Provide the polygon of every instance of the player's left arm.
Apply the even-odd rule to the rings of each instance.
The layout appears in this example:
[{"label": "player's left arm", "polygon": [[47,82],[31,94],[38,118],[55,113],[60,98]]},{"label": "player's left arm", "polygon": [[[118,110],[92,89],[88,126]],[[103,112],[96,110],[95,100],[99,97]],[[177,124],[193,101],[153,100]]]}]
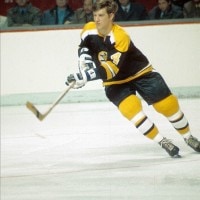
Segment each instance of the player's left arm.
[{"label": "player's left arm", "polygon": [[104,59],[103,60],[103,55],[99,55],[101,66],[104,69],[105,73],[105,79],[109,80],[116,76],[116,75],[126,62],[127,57],[129,48],[130,46],[130,37],[124,32],[119,32],[115,37],[115,43],[114,47],[109,53],[109,57]]}]

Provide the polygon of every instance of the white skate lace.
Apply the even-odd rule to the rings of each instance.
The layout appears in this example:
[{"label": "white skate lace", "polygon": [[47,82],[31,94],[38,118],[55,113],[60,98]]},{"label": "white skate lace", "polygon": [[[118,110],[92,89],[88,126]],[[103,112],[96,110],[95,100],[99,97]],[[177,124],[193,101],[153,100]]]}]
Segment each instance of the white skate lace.
[{"label": "white skate lace", "polygon": [[174,145],[170,142],[172,142],[172,140],[165,138],[163,138],[160,142],[161,147],[166,147],[170,149],[173,149]]},{"label": "white skate lace", "polygon": [[186,138],[186,143],[193,146],[198,146],[199,145],[199,141],[197,140],[198,139],[192,136],[190,136],[187,140]]}]

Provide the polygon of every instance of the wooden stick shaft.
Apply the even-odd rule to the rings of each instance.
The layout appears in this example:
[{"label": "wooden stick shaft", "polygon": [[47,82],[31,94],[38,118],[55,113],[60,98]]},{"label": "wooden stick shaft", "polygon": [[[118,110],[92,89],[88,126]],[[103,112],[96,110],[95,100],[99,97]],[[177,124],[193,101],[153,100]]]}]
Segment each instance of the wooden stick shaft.
[{"label": "wooden stick shaft", "polygon": [[63,98],[69,91],[74,85],[76,83],[74,82],[68,86],[59,96],[52,104],[44,114],[43,112],[43,114],[39,112],[39,111],[31,102],[27,102],[26,105],[29,110],[41,121],[50,113],[53,109]]}]

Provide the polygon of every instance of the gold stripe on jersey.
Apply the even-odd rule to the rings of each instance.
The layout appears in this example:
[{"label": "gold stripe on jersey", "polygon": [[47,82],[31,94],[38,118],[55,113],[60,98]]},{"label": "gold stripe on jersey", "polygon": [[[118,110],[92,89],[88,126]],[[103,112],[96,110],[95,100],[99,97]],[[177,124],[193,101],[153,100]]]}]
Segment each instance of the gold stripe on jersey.
[{"label": "gold stripe on jersey", "polygon": [[115,73],[116,75],[119,70],[119,68],[114,64],[110,61],[107,61],[107,64],[112,68]]},{"label": "gold stripe on jersey", "polygon": [[96,26],[94,22],[90,22],[88,23],[84,26],[82,31],[81,34],[81,39],[83,40],[89,35],[98,35],[98,30],[97,32]]},{"label": "gold stripe on jersey", "polygon": [[[115,42],[115,46],[116,50],[117,50],[121,52],[126,52],[128,49],[131,41],[129,36],[121,27],[116,24],[113,24],[112,31],[107,35],[110,36],[110,40],[111,44],[114,44]],[[81,39],[83,40],[89,35],[98,35],[104,37],[98,33],[98,30],[96,28],[96,24],[93,22],[89,22],[84,26],[82,31],[81,34]]]},{"label": "gold stripe on jersey", "polygon": [[114,73],[114,72],[110,66],[105,62],[102,62],[101,65],[105,70],[106,71],[106,75],[107,79],[109,79],[113,78],[115,74]]},{"label": "gold stripe on jersey", "polygon": [[147,73],[152,71],[153,69],[154,68],[150,65],[149,65],[134,75],[127,77],[126,79],[113,81],[104,81],[103,84],[105,86],[107,86],[115,84],[121,84],[126,83],[135,79]]},{"label": "gold stripe on jersey", "polygon": [[108,62],[101,62],[101,66],[105,69],[106,73],[107,79],[110,79],[114,77],[119,70],[116,65],[115,65],[110,61],[106,61]]},{"label": "gold stripe on jersey", "polygon": [[[153,70],[152,66],[148,65],[148,61],[145,56],[143,56],[139,51],[139,56],[141,56],[141,64],[138,65],[134,58],[129,60],[132,63],[120,62],[121,56],[124,56],[129,50],[129,48],[133,48],[137,55],[138,50],[133,46],[129,35],[125,31],[123,28],[116,24],[113,24],[111,32],[106,37],[104,42],[100,39],[99,41],[99,37],[105,37],[99,33],[96,26],[95,22],[90,22],[85,25],[81,34],[82,45],[93,45],[99,47],[99,52],[94,52],[97,54],[98,60],[102,65],[97,65],[100,71],[102,70],[101,77],[104,80],[103,85],[106,86],[116,84],[121,84],[126,83],[139,77]],[[114,76],[121,72],[120,69],[124,67],[125,65],[127,68],[127,75],[125,79],[122,72],[123,78],[120,79],[120,73],[117,80]],[[106,60],[101,60],[106,56],[108,56]],[[111,47],[112,51],[108,51]],[[107,63],[102,63],[104,61]],[[126,65],[131,65],[127,67]]]},{"label": "gold stripe on jersey", "polygon": [[115,24],[114,24],[112,29],[112,33],[114,33],[115,41],[115,48],[120,52],[126,52],[128,50],[130,43],[131,40],[130,39],[129,35],[119,26]]}]

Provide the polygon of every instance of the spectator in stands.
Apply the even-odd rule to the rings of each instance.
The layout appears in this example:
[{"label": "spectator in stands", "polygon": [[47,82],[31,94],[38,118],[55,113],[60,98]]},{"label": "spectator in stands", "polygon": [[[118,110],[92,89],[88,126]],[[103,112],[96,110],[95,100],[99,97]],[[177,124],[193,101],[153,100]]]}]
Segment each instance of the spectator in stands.
[{"label": "spectator in stands", "polygon": [[32,6],[32,5],[29,0],[15,0],[16,4],[15,6],[9,9],[7,13],[8,25],[9,27],[14,26],[25,26],[40,25],[41,23],[41,12],[39,8]]},{"label": "spectator in stands", "polygon": [[7,23],[7,17],[5,16],[0,15],[0,29],[5,28],[8,26]]},{"label": "spectator in stands", "polygon": [[173,4],[172,4],[171,0],[158,0],[158,5],[156,6],[151,10],[150,9],[149,15],[150,19],[159,19],[157,20],[164,19],[174,19],[181,18],[185,17],[183,15],[182,9],[180,7]]},{"label": "spectator in stands", "polygon": [[42,25],[54,25],[63,24],[67,24],[71,23],[72,20],[74,15],[74,12],[69,5],[68,0],[56,0],[56,6],[51,9],[44,11],[42,18]]},{"label": "spectator in stands", "polygon": [[144,20],[148,19],[148,13],[144,5],[140,3],[129,0],[118,0],[118,10],[115,16],[115,21],[131,21],[140,20]]},{"label": "spectator in stands", "polygon": [[184,4],[190,0],[172,0],[172,2],[173,4],[182,8],[183,8]]},{"label": "spectator in stands", "polygon": [[184,4],[183,10],[184,14],[184,17],[187,18],[200,18],[200,0],[192,0]]},{"label": "spectator in stands", "polygon": [[92,8],[93,4],[93,0],[84,0],[83,3],[83,7],[76,10],[75,13],[74,18],[72,23],[86,23],[90,21],[93,21],[93,13]]},{"label": "spectator in stands", "polygon": [[75,11],[76,10],[79,8],[81,8],[83,4],[83,0],[69,0],[69,5],[72,9],[73,10]]},{"label": "spectator in stands", "polygon": [[145,0],[136,0],[138,1],[144,5],[148,12],[149,11],[153,8],[153,7],[157,5],[157,0],[147,0],[149,1]]}]

